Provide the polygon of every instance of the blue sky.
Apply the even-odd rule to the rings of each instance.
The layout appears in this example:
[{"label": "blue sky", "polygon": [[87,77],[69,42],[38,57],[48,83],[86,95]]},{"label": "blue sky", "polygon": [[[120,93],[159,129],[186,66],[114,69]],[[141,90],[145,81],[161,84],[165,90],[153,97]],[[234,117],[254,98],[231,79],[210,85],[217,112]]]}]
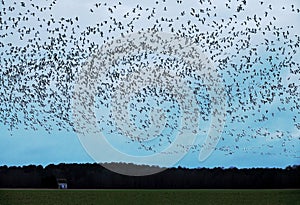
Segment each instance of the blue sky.
[{"label": "blue sky", "polygon": [[[74,21],[73,31],[68,27],[64,33],[71,40],[71,35],[79,39],[84,31],[104,21],[109,22],[102,27],[103,37],[97,34],[85,36],[87,40],[101,46],[108,37],[120,38],[122,32],[127,33],[134,32],[160,25],[163,32],[171,32],[170,22],[160,20],[180,18],[171,24],[175,31],[186,32],[190,29],[199,28],[197,32],[190,34],[191,38],[204,37],[198,43],[199,48],[203,51],[206,56],[213,57],[213,63],[222,77],[224,85],[227,91],[227,114],[225,127],[215,150],[205,161],[199,162],[198,157],[200,148],[203,143],[210,125],[210,121],[199,119],[199,134],[189,152],[174,166],[197,167],[283,167],[300,163],[300,129],[299,125],[300,119],[300,92],[299,88],[300,76],[299,65],[300,61],[299,38],[300,29],[297,23],[300,19],[300,13],[296,11],[300,6],[298,0],[292,0],[279,2],[275,0],[269,1],[262,4],[258,1],[248,1],[243,7],[243,11],[237,13],[236,8],[243,2],[237,1],[228,2],[220,1],[205,2],[201,4],[197,1],[186,1],[181,4],[169,0],[161,1],[157,4],[153,1],[144,3],[136,1],[121,1],[122,5],[108,1],[106,7],[102,1],[101,6],[95,7],[96,1],[65,0],[57,2],[53,8],[44,12],[36,12],[36,16],[29,21],[19,23],[18,28],[10,27],[6,30],[0,30],[1,35],[12,32],[12,34],[2,38],[3,47],[0,47],[0,52],[4,52],[0,58],[1,72],[1,105],[2,111],[0,125],[0,165],[14,165],[64,163],[78,162],[83,163],[95,161],[81,143],[76,132],[64,130],[59,130],[55,120],[47,123],[55,127],[49,134],[42,126],[36,125],[37,130],[29,129],[22,122],[17,129],[10,130],[2,116],[16,112],[22,119],[22,112],[13,107],[13,112],[9,113],[6,107],[12,105],[5,98],[9,97],[10,93],[3,85],[14,86],[9,84],[9,76],[3,73],[9,68],[4,60],[14,58],[9,54],[4,53],[10,49],[9,43],[19,46],[25,46],[30,35],[24,37],[21,41],[16,31],[23,26],[36,28],[39,32],[38,45],[49,41],[45,27],[39,28],[40,24],[47,24],[37,19],[48,19],[53,18],[57,23],[63,16],[65,19],[78,17],[79,21]],[[110,127],[103,126],[104,134],[109,142],[117,149],[135,155],[145,155],[149,152],[137,151],[140,143],[132,143],[125,137],[116,132],[110,133],[110,129],[115,130],[114,126]],[[26,10],[18,4],[14,5],[12,1],[5,1],[7,5],[15,6],[16,10],[3,16],[3,21]],[[109,111],[104,107],[99,107],[96,115],[105,121],[109,121]],[[37,112],[32,115],[40,119],[47,118],[48,114],[43,112],[37,103],[31,103]],[[117,30],[111,31],[110,25],[114,25],[111,17],[125,25],[124,30]],[[49,1],[24,1],[29,9],[35,10],[29,5],[33,2],[37,5],[49,5]],[[55,89],[64,98],[64,94],[56,87],[59,82],[52,79],[47,89]],[[204,25],[190,12],[194,10],[206,18]],[[200,103],[206,103],[204,96],[207,92],[202,89],[197,98]],[[26,80],[29,85],[34,84],[25,75],[19,78],[19,84],[23,85]],[[297,90],[292,94],[286,91],[293,82]],[[238,51],[249,36],[252,37],[247,47]],[[253,20],[255,16],[263,18],[257,27]],[[70,43],[66,43],[65,52],[71,51],[74,46]],[[176,131],[164,129],[164,133],[171,134],[175,139]],[[177,104],[169,115],[178,115],[178,106]],[[81,42],[79,47],[86,51],[89,44]],[[270,93],[275,93],[271,103],[262,103],[273,94]],[[217,28],[212,26],[215,21],[219,26],[228,23],[227,27]],[[138,4],[144,8],[140,11],[132,12]],[[39,73],[47,72],[54,68],[44,67]],[[246,29],[262,28],[254,34]],[[250,102],[250,94],[255,97],[256,105]],[[250,57],[252,67],[247,67],[247,57]],[[217,40],[216,46],[210,45],[213,40],[213,35]],[[210,106],[202,106],[203,112],[210,114],[209,110],[204,110]],[[216,13],[215,17],[206,15],[207,7],[212,15]],[[292,61],[296,63],[289,66],[282,66],[283,62],[287,64]],[[36,54],[31,58],[36,59],[38,63],[41,58]],[[103,153],[108,162],[113,158]],[[148,20],[154,7],[156,13]],[[13,91],[12,98],[18,97],[18,93]],[[223,59],[228,59],[227,63],[219,64]],[[170,116],[169,123],[176,125]],[[284,58],[293,56],[289,62]],[[114,13],[110,12],[108,8],[114,8]],[[15,64],[20,66],[21,62],[17,60]],[[258,54],[250,56],[250,51]],[[151,96],[146,101],[155,100]],[[144,115],[140,115],[138,119],[144,119]],[[134,26],[131,31],[130,20]],[[41,50],[40,55],[48,52]],[[280,36],[276,36],[276,31],[280,32]],[[285,89],[280,89],[277,85],[281,85]],[[172,106],[166,102],[163,106]],[[271,64],[267,59],[272,58]],[[284,36],[288,32],[288,39]],[[293,47],[288,44],[299,45]],[[128,18],[123,18],[128,13]],[[75,82],[70,82],[71,87]],[[59,24],[55,23],[52,28]],[[282,28],[277,30],[273,27]],[[90,54],[84,53],[85,57]],[[81,70],[80,66],[75,69]],[[58,44],[57,53],[60,48]],[[152,144],[158,143],[154,140]],[[228,41],[221,41],[228,38]],[[54,37],[58,37],[57,32]]]}]

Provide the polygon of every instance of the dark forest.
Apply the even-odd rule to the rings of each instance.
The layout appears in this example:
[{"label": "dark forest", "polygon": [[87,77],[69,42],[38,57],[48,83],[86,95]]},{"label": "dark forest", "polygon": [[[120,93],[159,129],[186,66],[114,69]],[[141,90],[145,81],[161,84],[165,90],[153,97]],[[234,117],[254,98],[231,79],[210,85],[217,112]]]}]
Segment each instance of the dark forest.
[{"label": "dark forest", "polygon": [[[57,188],[57,179],[62,178],[66,180],[69,188],[74,189],[106,189],[110,188],[123,189],[157,189],[171,188],[211,189],[209,188],[220,189],[226,188],[235,189],[247,189],[294,188],[300,188],[300,165],[289,166],[284,169],[278,168],[250,168],[246,169],[230,168],[225,169],[220,167],[211,169],[207,168],[188,169],[180,167],[167,169],[159,173],[147,176],[128,176],[115,173],[103,167],[99,164],[62,164],[56,165],[51,164],[45,167],[33,165],[18,167],[14,166],[10,167],[4,166],[0,166],[0,188]],[[140,166],[142,165],[124,164],[116,164],[117,166],[130,167]],[[143,166],[143,168],[151,169],[151,166]]]}]

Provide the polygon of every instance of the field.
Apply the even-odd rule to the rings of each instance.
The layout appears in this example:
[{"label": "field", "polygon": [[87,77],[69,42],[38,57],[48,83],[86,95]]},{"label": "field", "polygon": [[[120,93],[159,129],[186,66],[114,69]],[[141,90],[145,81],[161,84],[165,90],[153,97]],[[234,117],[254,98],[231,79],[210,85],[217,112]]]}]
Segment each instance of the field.
[{"label": "field", "polygon": [[173,204],[213,204],[220,205],[238,204],[249,205],[247,204],[259,205],[263,204],[276,205],[282,204],[295,205],[300,204],[300,190],[198,190],[133,190],[30,190],[12,189],[8,190],[2,189],[0,192],[0,205],[41,205],[39,204],[48,205],[58,204],[67,205],[91,205],[98,204],[128,204],[132,205],[137,204]]}]

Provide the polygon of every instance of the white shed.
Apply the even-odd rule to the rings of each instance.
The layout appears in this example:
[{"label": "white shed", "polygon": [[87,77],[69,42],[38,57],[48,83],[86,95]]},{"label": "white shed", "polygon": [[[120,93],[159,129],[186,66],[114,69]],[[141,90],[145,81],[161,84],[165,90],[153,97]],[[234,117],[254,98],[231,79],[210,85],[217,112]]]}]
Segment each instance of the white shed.
[{"label": "white shed", "polygon": [[67,189],[68,188],[67,185],[67,180],[64,178],[58,178],[57,181],[58,189]]}]

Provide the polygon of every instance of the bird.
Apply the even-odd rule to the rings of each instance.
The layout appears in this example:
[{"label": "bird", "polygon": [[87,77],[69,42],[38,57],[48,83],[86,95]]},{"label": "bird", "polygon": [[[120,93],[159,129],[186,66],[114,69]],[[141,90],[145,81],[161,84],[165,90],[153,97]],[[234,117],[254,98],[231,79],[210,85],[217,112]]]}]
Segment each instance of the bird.
[{"label": "bird", "polygon": [[[299,64],[298,60],[300,39],[297,25],[292,22],[288,25],[281,24],[279,16],[274,13],[276,6],[259,0],[253,2],[261,11],[253,11],[247,1],[225,1],[217,5],[210,1],[199,1],[195,7],[188,6],[184,1],[178,0],[174,5],[168,0],[146,4],[128,5],[121,1],[108,3],[97,3],[83,7],[81,13],[74,16],[70,14],[58,14],[60,2],[54,0],[44,3],[27,1],[15,2],[8,4],[2,0],[0,10],[0,85],[0,122],[8,126],[11,132],[22,124],[28,129],[36,130],[39,126],[51,133],[56,129],[78,132],[88,132],[86,124],[77,129],[72,120],[72,99],[81,97],[74,92],[74,85],[80,76],[80,68],[91,55],[99,53],[109,60],[122,51],[129,55],[112,63],[104,73],[98,73],[97,68],[91,68],[88,78],[81,77],[80,82],[97,86],[97,99],[84,99],[99,108],[107,110],[108,115],[100,114],[97,124],[103,130],[107,129],[111,137],[117,134],[129,135],[129,143],[138,143],[141,149],[153,153],[171,144],[176,134],[181,132],[180,117],[182,110],[179,101],[192,110],[191,101],[181,100],[190,93],[184,90],[179,94],[166,85],[179,86],[183,81],[196,96],[199,118],[191,117],[190,125],[194,125],[197,120],[208,124],[211,115],[217,116],[218,112],[212,109],[208,91],[201,79],[211,79],[211,76],[198,76],[189,63],[176,56],[178,49],[169,49],[165,55],[154,55],[155,51],[139,49],[142,53],[132,54],[133,47],[122,47],[104,54],[100,51],[117,39],[125,39],[131,34],[152,31],[171,32],[175,39],[186,38],[191,40],[212,62],[223,78],[225,87],[228,123],[223,135],[238,141],[250,141],[259,136],[267,137],[272,135],[270,129],[247,128],[247,124],[259,125],[272,122],[279,114],[288,115],[293,112],[289,123],[299,130]],[[113,102],[125,111],[128,106],[131,115],[127,118],[121,110],[116,108],[118,115],[111,115],[111,100],[123,81],[132,83],[126,87],[131,89],[133,96],[131,100],[136,104]],[[299,13],[298,5],[288,5],[282,3],[280,12],[288,17],[292,12]],[[219,151],[231,155],[243,150],[240,144],[230,147],[218,147]],[[276,137],[288,144],[291,134],[284,131],[276,131]],[[152,105],[163,107],[158,119],[151,119]],[[116,127],[116,122],[124,122],[128,120],[130,125],[126,131]],[[204,146],[198,144],[182,147],[183,150],[199,150]],[[86,110],[81,115],[85,116],[88,123],[93,110]],[[84,19],[98,18],[97,22],[85,24]],[[142,139],[154,136],[159,139],[149,142]],[[135,73],[149,73],[145,79]],[[91,81],[101,75],[103,82]],[[163,46],[165,42],[158,39],[157,43]],[[239,130],[234,130],[234,124],[238,124]],[[227,10],[224,14],[219,11],[224,8]],[[244,149],[249,152],[258,148]],[[282,75],[286,70],[290,76]],[[190,129],[196,133],[201,129]],[[129,94],[123,91],[124,96]],[[178,10],[172,8],[176,5]]]}]

